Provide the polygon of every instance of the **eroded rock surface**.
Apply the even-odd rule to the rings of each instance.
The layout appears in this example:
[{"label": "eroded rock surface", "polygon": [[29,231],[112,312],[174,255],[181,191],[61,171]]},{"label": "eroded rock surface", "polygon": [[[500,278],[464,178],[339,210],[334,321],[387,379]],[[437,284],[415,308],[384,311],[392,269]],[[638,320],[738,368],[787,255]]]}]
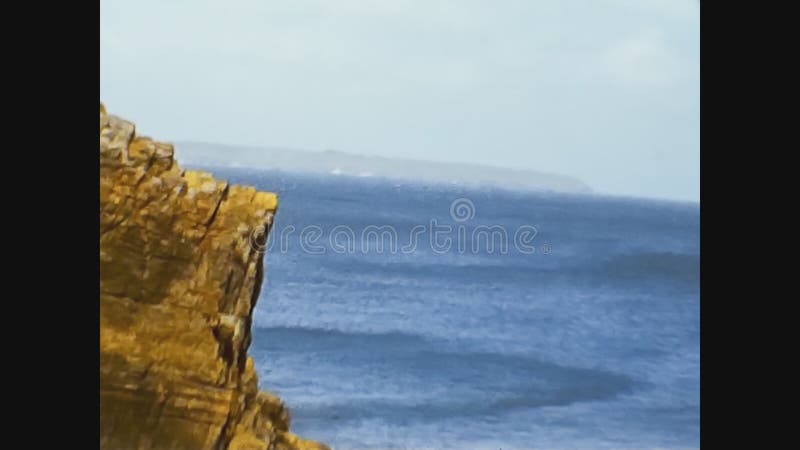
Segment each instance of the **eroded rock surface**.
[{"label": "eroded rock surface", "polygon": [[101,103],[100,114],[100,445],[107,450],[183,449],[190,450],[328,449],[320,443],[304,440],[289,432],[289,413],[277,396],[259,391],[253,360],[246,354],[251,338],[252,313],[262,283],[263,255],[259,250],[277,207],[277,196],[248,187],[232,186],[205,173],[181,170],[174,158],[173,146],[135,135],[134,125],[107,113]]}]

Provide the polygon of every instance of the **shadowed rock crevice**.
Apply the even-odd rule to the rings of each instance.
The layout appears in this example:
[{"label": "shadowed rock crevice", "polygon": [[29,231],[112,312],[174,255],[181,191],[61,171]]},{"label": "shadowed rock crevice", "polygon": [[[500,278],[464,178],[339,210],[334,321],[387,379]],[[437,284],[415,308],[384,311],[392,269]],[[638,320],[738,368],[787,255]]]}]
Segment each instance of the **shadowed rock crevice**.
[{"label": "shadowed rock crevice", "polygon": [[252,313],[263,279],[263,254],[250,241],[253,230],[267,229],[277,208],[277,196],[248,187],[232,186],[203,172],[182,171],[174,159],[173,146],[136,135],[134,125],[107,113],[101,104],[100,119],[100,447],[111,450],[212,449],[216,450],[325,449],[324,445],[296,437],[288,431],[289,415],[280,399],[259,390],[253,361],[246,353],[251,340]]}]

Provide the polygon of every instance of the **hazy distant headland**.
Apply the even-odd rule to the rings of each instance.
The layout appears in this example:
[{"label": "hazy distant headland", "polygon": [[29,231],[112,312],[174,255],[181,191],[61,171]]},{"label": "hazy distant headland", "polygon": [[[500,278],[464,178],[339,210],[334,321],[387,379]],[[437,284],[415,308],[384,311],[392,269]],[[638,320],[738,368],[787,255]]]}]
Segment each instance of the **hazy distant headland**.
[{"label": "hazy distant headland", "polygon": [[295,172],[318,173],[364,177],[378,177],[427,183],[452,183],[470,185],[488,185],[516,189],[553,191],[571,193],[591,193],[591,188],[581,181],[572,177],[529,170],[523,170],[459,163],[449,163],[389,158],[352,154],[334,150],[316,151],[269,147],[255,147],[183,141],[174,143],[177,152],[184,164],[193,165],[274,169]]}]

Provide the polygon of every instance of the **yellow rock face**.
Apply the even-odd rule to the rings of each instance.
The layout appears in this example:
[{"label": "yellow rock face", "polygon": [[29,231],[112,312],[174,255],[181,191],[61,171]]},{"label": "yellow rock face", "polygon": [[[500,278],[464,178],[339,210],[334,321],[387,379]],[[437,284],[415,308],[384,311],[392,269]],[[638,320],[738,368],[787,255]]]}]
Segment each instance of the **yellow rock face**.
[{"label": "yellow rock face", "polygon": [[100,104],[100,442],[104,450],[212,449],[251,450],[328,449],[322,444],[301,439],[289,432],[289,413],[277,396],[258,391],[253,361],[246,352],[251,340],[252,312],[260,290],[263,268],[262,244],[277,207],[277,196],[248,187],[232,186],[203,172],[182,171],[174,159],[173,146],[135,135],[134,125],[109,114]]}]

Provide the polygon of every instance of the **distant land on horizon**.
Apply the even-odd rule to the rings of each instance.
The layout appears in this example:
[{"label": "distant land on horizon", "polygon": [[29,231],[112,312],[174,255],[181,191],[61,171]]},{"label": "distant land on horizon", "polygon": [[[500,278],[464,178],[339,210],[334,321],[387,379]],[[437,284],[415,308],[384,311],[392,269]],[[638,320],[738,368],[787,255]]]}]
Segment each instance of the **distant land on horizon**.
[{"label": "distant land on horizon", "polygon": [[335,150],[316,151],[273,147],[260,147],[184,141],[174,142],[176,154],[182,164],[227,167],[244,167],[262,169],[275,169],[284,171],[385,178],[430,183],[452,183],[468,185],[491,185],[504,188],[563,192],[568,193],[593,193],[592,189],[583,182],[573,177],[530,170],[505,168],[463,163],[451,163],[405,159],[398,159],[354,154]]}]

